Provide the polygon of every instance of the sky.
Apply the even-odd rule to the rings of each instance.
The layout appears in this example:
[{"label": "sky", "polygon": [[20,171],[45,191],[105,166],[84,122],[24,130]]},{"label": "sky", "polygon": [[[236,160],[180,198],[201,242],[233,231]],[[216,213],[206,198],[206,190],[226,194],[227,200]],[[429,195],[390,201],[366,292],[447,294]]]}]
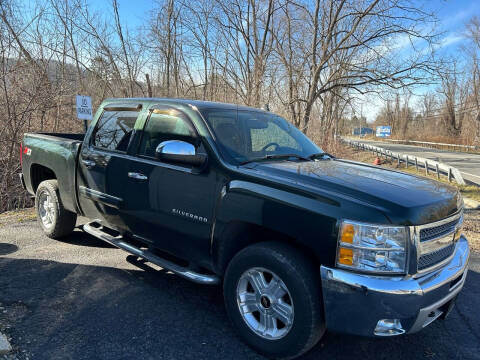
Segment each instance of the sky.
[{"label": "sky", "polygon": [[[480,16],[480,0],[414,0],[423,3],[424,10],[436,13],[439,21],[439,31],[444,33],[442,36],[441,47],[443,52],[453,54],[464,40],[462,34],[465,23],[474,15]],[[122,22],[126,23],[133,28],[141,26],[148,21],[148,13],[154,10],[157,6],[155,1],[151,0],[118,0]],[[90,0],[89,3],[93,9],[111,12],[111,1],[107,0]]]},{"label": "sky", "polygon": [[[452,36],[447,39],[454,40],[446,45],[449,45],[456,43],[455,35],[460,35],[464,23],[473,15],[480,15],[480,0],[418,0],[418,3],[423,3],[425,9],[436,13],[444,29],[448,34]],[[156,7],[156,2],[151,0],[118,0],[120,8],[120,14],[124,22],[128,21],[129,25],[134,26],[141,25],[145,18],[145,14],[152,10]],[[89,3],[93,8],[101,10],[111,9],[111,1],[107,0],[90,0]]]},{"label": "sky", "polygon": [[[119,7],[119,12],[122,22],[126,23],[133,28],[137,27],[142,26],[144,22],[147,23],[148,21],[148,15],[154,8],[158,7],[155,0],[117,0]],[[88,0],[88,2],[92,8],[96,10],[112,12],[111,0]]]},{"label": "sky", "polygon": [[[465,45],[467,41],[464,36],[465,24],[474,16],[480,17],[480,0],[423,0],[425,10],[435,13],[438,19],[437,30],[441,34],[436,49],[437,54],[461,60],[461,56],[457,56],[461,50],[462,45]],[[361,114],[366,117],[368,122],[374,121],[384,102],[381,98],[376,95],[369,95],[362,97],[358,103]],[[428,92],[435,92],[438,87],[437,83],[429,86],[424,86],[413,89],[414,93],[410,100],[413,104],[420,99],[420,96]],[[412,49],[405,49],[405,51],[412,51]]]}]

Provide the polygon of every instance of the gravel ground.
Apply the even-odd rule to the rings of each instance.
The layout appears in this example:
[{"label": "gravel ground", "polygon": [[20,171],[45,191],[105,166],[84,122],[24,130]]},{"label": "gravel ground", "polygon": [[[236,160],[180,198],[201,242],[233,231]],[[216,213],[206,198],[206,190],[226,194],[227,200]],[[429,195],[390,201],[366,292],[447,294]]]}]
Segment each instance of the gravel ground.
[{"label": "gravel ground", "polygon": [[[63,241],[55,241],[44,237],[30,210],[0,215],[0,332],[7,334],[14,351],[0,359],[129,359],[133,358],[156,359],[261,359],[238,339],[226,316],[220,287],[208,287],[191,283],[167,272],[137,263],[127,254],[95,239],[79,230]],[[450,317],[445,321],[438,321],[417,334],[391,338],[371,339],[327,333],[320,343],[303,358],[312,359],[406,359],[480,359],[480,254],[473,252],[466,284]],[[479,232],[479,212],[467,214],[467,229]]]},{"label": "gravel ground", "polygon": [[480,252],[480,210],[474,211],[466,211],[464,219],[464,232],[469,240],[471,248],[475,251]]}]

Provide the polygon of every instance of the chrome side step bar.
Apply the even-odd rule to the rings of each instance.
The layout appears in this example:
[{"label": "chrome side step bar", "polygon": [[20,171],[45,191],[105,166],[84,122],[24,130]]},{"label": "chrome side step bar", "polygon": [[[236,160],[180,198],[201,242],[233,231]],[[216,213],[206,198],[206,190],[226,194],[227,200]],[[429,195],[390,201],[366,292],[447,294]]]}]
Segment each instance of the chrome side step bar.
[{"label": "chrome side step bar", "polygon": [[203,274],[195,272],[188,268],[182,266],[160,257],[148,250],[143,250],[125,241],[122,235],[114,236],[103,231],[101,226],[97,227],[92,225],[99,223],[93,222],[83,225],[83,230],[88,233],[119,248],[144,259],[163,268],[171,271],[179,276],[196,283],[211,285],[216,285],[220,283],[220,278],[216,275]]}]

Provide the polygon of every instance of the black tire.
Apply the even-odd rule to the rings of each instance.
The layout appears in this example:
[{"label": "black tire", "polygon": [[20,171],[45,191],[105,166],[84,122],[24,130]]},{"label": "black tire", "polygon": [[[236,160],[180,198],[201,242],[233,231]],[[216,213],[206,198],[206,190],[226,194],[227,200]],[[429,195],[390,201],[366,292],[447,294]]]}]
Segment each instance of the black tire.
[{"label": "black tire", "polygon": [[[55,239],[59,239],[68,235],[71,234],[75,227],[77,218],[77,214],[69,211],[65,209],[60,199],[57,180],[48,180],[41,182],[37,189],[35,199],[35,205],[37,216],[37,220],[46,235],[50,238]],[[48,194],[50,197],[52,206],[51,209],[51,215],[49,219],[50,220],[49,224],[45,224],[41,216],[42,211],[40,207],[42,204],[42,197]]]},{"label": "black tire", "polygon": [[[325,324],[323,312],[323,303],[320,283],[319,268],[312,263],[302,252],[284,243],[270,242],[263,242],[248,247],[239,252],[231,261],[227,268],[224,280],[224,296],[227,312],[234,326],[243,340],[256,351],[270,358],[277,358],[288,359],[296,357],[308,351],[318,342],[325,332]],[[247,323],[240,310],[237,300],[237,287],[240,283],[240,278],[248,269],[262,268],[272,272],[283,281],[288,290],[294,309],[293,323],[289,331],[282,337],[278,339],[267,339],[256,334]]]}]

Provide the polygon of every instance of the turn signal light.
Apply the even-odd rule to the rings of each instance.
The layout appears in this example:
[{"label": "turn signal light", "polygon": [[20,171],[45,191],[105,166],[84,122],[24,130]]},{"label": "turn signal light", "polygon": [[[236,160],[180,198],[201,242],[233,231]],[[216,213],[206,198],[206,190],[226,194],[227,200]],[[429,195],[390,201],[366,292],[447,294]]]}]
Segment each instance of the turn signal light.
[{"label": "turn signal light", "polygon": [[376,273],[404,273],[406,268],[406,258],[408,242],[408,228],[403,226],[384,225],[364,223],[344,219],[340,224],[338,233],[337,256],[336,262],[337,266],[348,269]]},{"label": "turn signal light", "polygon": [[340,247],[339,250],[339,254],[338,263],[345,265],[353,265],[353,251],[352,249]]},{"label": "turn signal light", "polygon": [[349,243],[352,244],[353,242],[354,237],[355,233],[354,226],[353,224],[347,224],[349,223],[343,225],[341,229],[341,234],[340,238],[341,242],[345,243]]}]

